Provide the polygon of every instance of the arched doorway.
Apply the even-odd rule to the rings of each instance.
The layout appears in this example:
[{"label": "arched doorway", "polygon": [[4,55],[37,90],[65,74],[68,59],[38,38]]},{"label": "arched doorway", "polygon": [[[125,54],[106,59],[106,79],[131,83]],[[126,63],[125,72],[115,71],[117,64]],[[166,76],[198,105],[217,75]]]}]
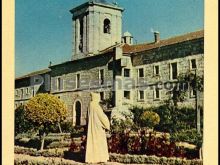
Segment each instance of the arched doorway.
[{"label": "arched doorway", "polygon": [[75,118],[75,122],[76,126],[79,126],[81,123],[81,102],[80,101],[76,101],[75,106],[75,114],[76,112]]}]

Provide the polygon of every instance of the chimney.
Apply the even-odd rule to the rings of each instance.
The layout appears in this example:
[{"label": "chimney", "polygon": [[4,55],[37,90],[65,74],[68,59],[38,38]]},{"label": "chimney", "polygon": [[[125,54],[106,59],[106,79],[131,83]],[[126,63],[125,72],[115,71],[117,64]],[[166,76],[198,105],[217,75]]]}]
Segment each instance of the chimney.
[{"label": "chimney", "polygon": [[154,32],[155,43],[159,42],[160,40],[160,33],[157,31]]}]

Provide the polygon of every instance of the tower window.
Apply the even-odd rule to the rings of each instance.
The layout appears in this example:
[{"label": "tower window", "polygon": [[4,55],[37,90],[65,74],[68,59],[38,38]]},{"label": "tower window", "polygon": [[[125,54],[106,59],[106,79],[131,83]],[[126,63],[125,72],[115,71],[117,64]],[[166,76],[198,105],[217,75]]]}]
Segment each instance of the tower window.
[{"label": "tower window", "polygon": [[104,33],[106,33],[110,34],[110,20],[109,19],[105,19],[104,22],[104,28],[103,29]]},{"label": "tower window", "polygon": [[83,52],[83,28],[84,30],[83,23],[83,19],[81,19],[80,22],[80,39],[79,48],[80,52]]}]

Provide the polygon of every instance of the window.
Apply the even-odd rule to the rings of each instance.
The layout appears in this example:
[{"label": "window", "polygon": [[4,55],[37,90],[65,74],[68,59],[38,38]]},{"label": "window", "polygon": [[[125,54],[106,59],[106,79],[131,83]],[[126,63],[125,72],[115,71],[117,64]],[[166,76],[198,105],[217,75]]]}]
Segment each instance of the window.
[{"label": "window", "polygon": [[80,88],[80,74],[77,74],[76,79],[76,87],[79,88]]},{"label": "window", "polygon": [[26,94],[29,94],[29,88],[26,88]]},{"label": "window", "polygon": [[100,98],[102,102],[104,99],[104,92],[100,92]]},{"label": "window", "polygon": [[104,28],[103,26],[103,32],[109,34],[110,34],[110,20],[109,19],[105,19],[104,22],[104,26],[103,24]]},{"label": "window", "polygon": [[130,77],[130,69],[124,69],[124,77]]},{"label": "window", "polygon": [[171,78],[172,80],[177,79],[178,74],[177,67],[177,63],[171,63]]},{"label": "window", "polygon": [[130,91],[124,91],[124,98],[129,99],[130,99]]},{"label": "window", "polygon": [[139,91],[138,96],[139,101],[140,100],[144,100],[144,91]]},{"label": "window", "polygon": [[154,99],[160,99],[160,91],[157,87],[154,92]]},{"label": "window", "polygon": [[159,65],[155,65],[154,68],[154,75],[157,76],[160,74],[159,71]]},{"label": "window", "polygon": [[63,89],[61,87],[61,78],[57,78],[57,89],[59,90]]},{"label": "window", "polygon": [[144,70],[145,69],[141,68],[137,71],[139,72],[139,77],[144,77]]},{"label": "window", "polygon": [[196,69],[197,68],[196,59],[192,59],[191,62],[191,69]]},{"label": "window", "polygon": [[23,89],[21,89],[21,97],[23,97]]},{"label": "window", "polygon": [[84,30],[83,23],[83,19],[81,19],[80,22],[80,39],[79,48],[80,52],[83,52],[83,28]]},{"label": "window", "polygon": [[104,69],[100,69],[102,70],[99,70],[99,79],[100,85],[103,85],[104,83]]},{"label": "window", "polygon": [[39,78],[35,78],[35,83],[37,83],[41,80]]}]

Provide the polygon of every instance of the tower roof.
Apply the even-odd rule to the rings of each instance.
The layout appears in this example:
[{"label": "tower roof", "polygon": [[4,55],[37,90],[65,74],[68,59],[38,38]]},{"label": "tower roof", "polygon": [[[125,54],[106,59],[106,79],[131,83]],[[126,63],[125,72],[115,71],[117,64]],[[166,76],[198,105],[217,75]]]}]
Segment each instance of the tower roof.
[{"label": "tower roof", "polygon": [[105,0],[90,0],[89,2],[102,3],[103,4],[112,5],[114,5],[110,3]]},{"label": "tower roof", "polygon": [[132,37],[131,33],[127,31],[122,35],[125,37]]},{"label": "tower roof", "polygon": [[87,6],[94,5],[98,5],[100,6],[114,9],[124,11],[124,9],[118,6],[117,3],[111,3],[106,0],[89,0],[83,4],[80,5],[70,10],[71,14],[72,13],[77,10],[78,10]]}]

